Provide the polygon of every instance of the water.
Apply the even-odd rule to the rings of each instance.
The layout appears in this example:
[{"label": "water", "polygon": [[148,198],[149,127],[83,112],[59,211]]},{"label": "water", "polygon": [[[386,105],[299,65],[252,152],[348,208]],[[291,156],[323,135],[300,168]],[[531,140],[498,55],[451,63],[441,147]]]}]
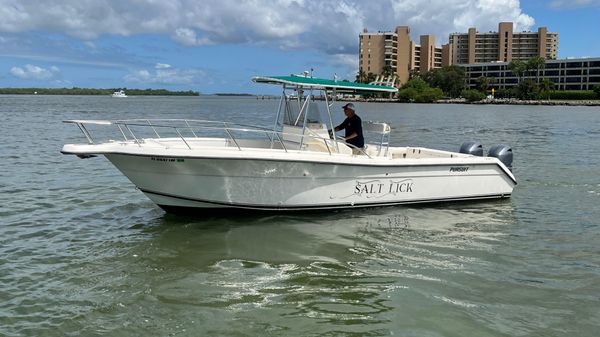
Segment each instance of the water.
[{"label": "water", "polygon": [[600,323],[600,141],[600,110],[596,107],[578,107],[358,104],[358,113],[364,119],[388,121],[394,126],[392,143],[455,150],[466,140],[481,140],[487,149],[495,143],[511,144],[515,153],[514,171],[519,183],[511,199],[500,201],[383,208],[313,214],[263,215],[228,217],[182,217],[166,214],[155,206],[102,157],[85,160],[59,154],[62,144],[85,141],[75,126],[61,123],[65,119],[172,118],[216,119],[270,125],[278,101],[246,98],[162,97],[115,99],[102,97],[32,96],[0,96],[0,114],[3,121],[0,154],[0,336],[351,336],[596,336]]}]

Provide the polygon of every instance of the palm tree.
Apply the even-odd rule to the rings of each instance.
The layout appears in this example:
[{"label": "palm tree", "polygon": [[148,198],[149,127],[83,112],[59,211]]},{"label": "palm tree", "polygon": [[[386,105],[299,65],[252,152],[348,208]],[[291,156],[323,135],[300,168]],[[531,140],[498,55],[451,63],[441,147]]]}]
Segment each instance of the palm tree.
[{"label": "palm tree", "polygon": [[354,82],[361,83],[368,83],[367,80],[368,82],[367,74],[361,69],[357,75],[356,77],[356,81]]},{"label": "palm tree", "polygon": [[508,64],[508,68],[518,79],[518,84],[520,83],[522,78],[524,74],[527,70],[527,65],[525,62],[518,60],[513,60]]},{"label": "palm tree", "polygon": [[545,68],[545,58],[544,58],[540,56],[536,56],[531,58],[527,61],[527,68],[530,69],[535,69],[536,71],[536,83],[540,84],[539,83],[539,74],[540,70]]},{"label": "palm tree", "polygon": [[377,75],[371,72],[369,72],[366,76],[366,82],[363,83],[370,83],[375,81],[377,77]]},{"label": "palm tree", "polygon": [[541,83],[539,85],[540,91],[545,93],[548,94],[547,97],[548,100],[549,98],[549,92],[553,90],[554,90],[555,84],[549,79],[543,79]]},{"label": "palm tree", "polygon": [[593,88],[594,93],[595,92],[597,97],[600,99],[600,84],[597,85],[596,84]]},{"label": "palm tree", "polygon": [[409,77],[410,79],[415,78],[420,78],[421,76],[420,71],[416,68],[409,71]]},{"label": "palm tree", "polygon": [[482,76],[477,79],[477,88],[481,91],[487,94],[487,91],[488,89],[491,85],[491,79],[484,76]]},{"label": "palm tree", "polygon": [[389,65],[385,65],[382,70],[382,75],[387,77],[393,75],[393,68]]}]

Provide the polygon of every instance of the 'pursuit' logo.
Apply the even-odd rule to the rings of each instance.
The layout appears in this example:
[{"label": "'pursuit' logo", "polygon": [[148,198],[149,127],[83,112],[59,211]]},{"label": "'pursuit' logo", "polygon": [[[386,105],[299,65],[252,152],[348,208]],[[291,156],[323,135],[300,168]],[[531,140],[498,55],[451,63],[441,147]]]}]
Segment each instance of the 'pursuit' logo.
[{"label": "'pursuit' logo", "polygon": [[469,167],[463,166],[458,166],[456,167],[450,167],[450,172],[466,172],[468,171]]}]

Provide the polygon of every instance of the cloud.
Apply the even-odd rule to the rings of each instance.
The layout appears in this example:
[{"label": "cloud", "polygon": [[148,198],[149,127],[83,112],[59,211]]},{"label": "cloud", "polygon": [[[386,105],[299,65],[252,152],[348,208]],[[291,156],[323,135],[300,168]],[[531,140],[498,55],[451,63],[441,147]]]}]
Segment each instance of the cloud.
[{"label": "cloud", "polygon": [[134,71],[124,76],[124,80],[128,82],[151,84],[165,84],[170,85],[199,83],[207,77],[206,73],[204,71],[197,69],[182,69],[174,68],[167,64],[157,63],[153,71],[145,69]]},{"label": "cloud", "polygon": [[[268,46],[285,49],[315,49],[331,55],[357,53],[358,35],[365,26],[371,30],[392,30],[398,25],[410,25],[415,37],[421,34],[435,34],[439,44],[446,42],[449,32],[465,31],[470,27],[477,27],[479,31],[496,30],[499,21],[511,21],[515,23],[515,30],[528,30],[534,25],[534,19],[521,11],[519,0],[431,0],[424,2],[409,0],[327,0],[319,1],[297,0],[255,0],[251,1],[231,0],[173,0],[167,1],[133,0],[47,0],[42,11],[37,0],[7,1],[11,4],[0,5],[0,31],[13,33],[34,31],[59,32],[88,42],[103,35],[163,34],[184,46],[198,46],[214,44],[238,44],[242,43]],[[577,3],[598,4],[598,0],[573,0]],[[567,3],[563,0],[555,0],[555,4]]]},{"label": "cloud", "polygon": [[84,41],[83,44],[88,48],[92,50],[96,50],[97,48],[96,44],[92,41]]},{"label": "cloud", "polygon": [[343,54],[335,54],[337,55],[332,55],[332,64],[337,65],[344,66],[348,66],[356,68],[358,68],[358,60],[356,56],[355,55]]},{"label": "cloud", "polygon": [[173,35],[173,39],[178,42],[185,46],[193,46],[210,45],[215,43],[209,39],[205,37],[201,38],[198,38],[196,33],[194,30],[187,28],[177,28]]},{"label": "cloud", "polygon": [[166,69],[171,68],[171,65],[162,63],[157,63],[155,66],[156,69]]},{"label": "cloud", "polygon": [[10,73],[14,76],[22,79],[45,80],[49,80],[53,78],[60,73],[59,67],[53,66],[49,68],[51,69],[46,69],[41,67],[29,64],[27,64],[23,67],[11,67]]}]

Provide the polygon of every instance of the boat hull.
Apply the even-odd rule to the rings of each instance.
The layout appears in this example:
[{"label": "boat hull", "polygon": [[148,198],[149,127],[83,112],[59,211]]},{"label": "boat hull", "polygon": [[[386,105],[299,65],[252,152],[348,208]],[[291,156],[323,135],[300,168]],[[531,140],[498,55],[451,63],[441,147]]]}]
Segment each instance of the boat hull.
[{"label": "boat hull", "polygon": [[510,197],[516,183],[497,160],[467,163],[443,162],[424,164],[403,164],[399,161],[376,165],[313,160],[258,158],[172,157],[107,153],[105,156],[149,198],[167,211],[195,209],[285,211],[370,207],[401,204]]}]

